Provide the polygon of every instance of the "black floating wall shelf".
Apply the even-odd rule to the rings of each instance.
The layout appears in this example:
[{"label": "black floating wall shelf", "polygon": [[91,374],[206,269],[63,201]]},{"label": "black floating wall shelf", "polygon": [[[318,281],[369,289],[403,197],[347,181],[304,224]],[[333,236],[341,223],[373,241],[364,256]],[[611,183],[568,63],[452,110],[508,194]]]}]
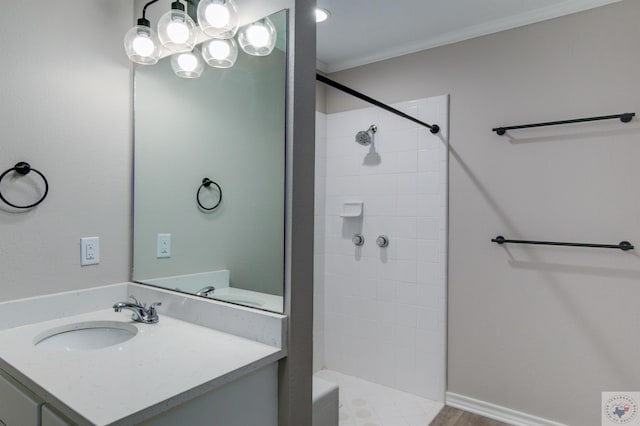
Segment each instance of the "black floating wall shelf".
[{"label": "black floating wall shelf", "polygon": [[491,241],[501,245],[506,243],[525,244],[540,245],[563,246],[597,248],[601,248],[618,249],[624,251],[633,250],[634,246],[628,241],[623,241],[616,245],[606,244],[573,243],[565,242],[534,241],[524,240],[514,240],[506,239],[502,236],[498,236],[495,238],[491,239]]},{"label": "black floating wall shelf", "polygon": [[584,122],[596,121],[614,119],[620,119],[621,122],[626,123],[630,122],[636,114],[632,112],[633,113],[626,113],[604,116],[584,118],[550,122],[521,125],[494,128],[491,130],[495,132],[499,135],[505,135],[508,130],[522,129],[527,128],[551,126]]}]

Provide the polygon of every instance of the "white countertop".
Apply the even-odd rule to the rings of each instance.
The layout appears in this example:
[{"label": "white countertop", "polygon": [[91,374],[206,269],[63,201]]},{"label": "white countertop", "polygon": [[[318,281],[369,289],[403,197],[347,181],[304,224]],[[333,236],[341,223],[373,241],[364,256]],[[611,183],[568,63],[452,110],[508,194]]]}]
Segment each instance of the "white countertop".
[{"label": "white countertop", "polygon": [[[21,326],[0,331],[0,367],[27,386],[47,403],[53,405],[72,420],[82,424],[109,425],[127,425],[141,422],[276,361],[284,356],[283,349],[176,319],[161,313],[158,324],[144,324],[131,321],[129,311],[115,313],[112,308]],[[49,350],[34,346],[34,338],[42,332],[62,325],[96,320],[129,323],[138,328],[137,335],[124,343],[96,350],[68,352]]]}]

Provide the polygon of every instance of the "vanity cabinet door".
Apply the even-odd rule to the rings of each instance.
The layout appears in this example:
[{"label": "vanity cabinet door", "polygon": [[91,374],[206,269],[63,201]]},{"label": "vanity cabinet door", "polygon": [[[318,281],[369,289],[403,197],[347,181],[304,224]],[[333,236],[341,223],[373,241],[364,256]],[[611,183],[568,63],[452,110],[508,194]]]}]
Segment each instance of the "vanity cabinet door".
[{"label": "vanity cabinet door", "polygon": [[40,409],[42,402],[38,400],[36,396],[2,370],[0,370],[0,422],[6,426],[38,426]]},{"label": "vanity cabinet door", "polygon": [[65,419],[47,406],[48,405],[42,405],[42,411],[41,426],[69,426],[73,425],[73,423]]}]

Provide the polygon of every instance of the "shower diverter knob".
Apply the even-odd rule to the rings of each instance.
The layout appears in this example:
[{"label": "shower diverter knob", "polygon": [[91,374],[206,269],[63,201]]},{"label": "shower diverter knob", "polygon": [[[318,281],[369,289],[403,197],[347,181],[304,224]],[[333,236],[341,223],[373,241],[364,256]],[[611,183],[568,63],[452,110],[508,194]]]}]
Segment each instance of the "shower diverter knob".
[{"label": "shower diverter knob", "polygon": [[382,248],[387,247],[389,244],[389,238],[385,235],[381,235],[377,237],[376,242],[377,245]]},{"label": "shower diverter knob", "polygon": [[365,240],[363,235],[359,233],[352,237],[352,241],[354,245],[358,246],[362,246],[363,245]]}]

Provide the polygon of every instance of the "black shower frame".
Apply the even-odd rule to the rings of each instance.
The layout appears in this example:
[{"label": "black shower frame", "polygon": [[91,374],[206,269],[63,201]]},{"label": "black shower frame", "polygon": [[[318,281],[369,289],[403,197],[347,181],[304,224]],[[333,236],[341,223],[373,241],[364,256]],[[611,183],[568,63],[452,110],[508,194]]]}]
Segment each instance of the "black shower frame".
[{"label": "black shower frame", "polygon": [[355,90],[343,85],[316,72],[316,80],[350,95],[360,99],[401,117],[426,127],[429,128],[431,133],[436,134],[440,132],[440,127],[435,124],[431,125],[402,112],[392,107]]}]

